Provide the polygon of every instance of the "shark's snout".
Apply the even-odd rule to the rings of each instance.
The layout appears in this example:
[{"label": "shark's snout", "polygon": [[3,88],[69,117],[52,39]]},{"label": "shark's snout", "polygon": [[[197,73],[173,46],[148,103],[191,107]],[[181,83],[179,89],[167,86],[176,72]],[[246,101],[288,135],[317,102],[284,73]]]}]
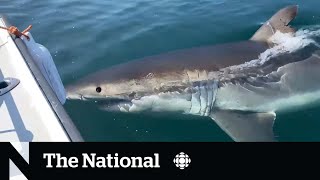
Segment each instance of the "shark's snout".
[{"label": "shark's snout", "polygon": [[78,93],[75,92],[73,87],[69,85],[69,86],[66,87],[66,96],[68,97],[65,97],[69,100],[77,99],[81,99],[82,95]]}]

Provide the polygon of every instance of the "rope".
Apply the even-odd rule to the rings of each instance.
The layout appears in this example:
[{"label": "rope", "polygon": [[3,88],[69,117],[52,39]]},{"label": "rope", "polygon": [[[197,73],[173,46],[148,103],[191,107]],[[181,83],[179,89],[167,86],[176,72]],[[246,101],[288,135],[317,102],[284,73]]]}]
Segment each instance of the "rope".
[{"label": "rope", "polygon": [[19,38],[22,36],[25,36],[29,41],[30,39],[30,38],[26,33],[31,30],[32,26],[33,25],[29,25],[24,31],[20,32],[18,28],[14,26],[10,26],[9,28],[0,26],[0,29],[3,29],[8,31],[8,33],[12,34]]}]

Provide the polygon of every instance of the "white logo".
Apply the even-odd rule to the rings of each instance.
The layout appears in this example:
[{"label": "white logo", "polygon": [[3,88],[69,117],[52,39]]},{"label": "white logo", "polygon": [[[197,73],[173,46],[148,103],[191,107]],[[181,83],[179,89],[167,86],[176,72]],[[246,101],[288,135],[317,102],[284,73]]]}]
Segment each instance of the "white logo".
[{"label": "white logo", "polygon": [[184,168],[188,167],[191,162],[191,160],[188,155],[183,152],[180,152],[180,153],[176,155],[173,161],[177,167],[181,169],[186,169]]}]

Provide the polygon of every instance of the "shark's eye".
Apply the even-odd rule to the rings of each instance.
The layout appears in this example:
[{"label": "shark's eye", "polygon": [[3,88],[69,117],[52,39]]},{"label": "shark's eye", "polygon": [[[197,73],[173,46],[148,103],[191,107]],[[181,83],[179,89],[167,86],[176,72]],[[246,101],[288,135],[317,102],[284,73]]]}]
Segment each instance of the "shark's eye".
[{"label": "shark's eye", "polygon": [[96,90],[97,93],[100,93],[102,91],[101,87],[97,87]]}]

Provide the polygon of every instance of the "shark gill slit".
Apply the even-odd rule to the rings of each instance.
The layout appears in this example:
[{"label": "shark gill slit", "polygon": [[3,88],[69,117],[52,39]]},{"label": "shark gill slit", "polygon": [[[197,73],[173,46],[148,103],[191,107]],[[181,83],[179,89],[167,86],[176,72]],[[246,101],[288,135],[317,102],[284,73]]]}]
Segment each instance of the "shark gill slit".
[{"label": "shark gill slit", "polygon": [[[199,75],[199,71],[197,70],[195,70],[197,79],[191,78],[195,76],[193,75],[192,77],[192,73],[194,73],[187,70],[186,69],[186,73],[188,77],[189,81],[192,85],[191,90],[191,106],[189,112],[191,114],[200,115],[201,109],[201,100],[200,96],[201,96],[200,84]],[[191,74],[189,74],[190,72]],[[199,107],[200,105],[200,109]]]},{"label": "shark gill slit", "polygon": [[207,107],[206,111],[204,115],[207,116],[210,114],[211,110],[211,106],[213,98],[213,87],[210,80],[209,82],[208,80],[207,87],[207,99],[208,97],[207,103]]},{"label": "shark gill slit", "polygon": [[200,84],[200,102],[201,100],[200,105],[200,112],[202,116],[205,114],[207,107],[208,96],[207,81],[201,81]]},{"label": "shark gill slit", "polygon": [[207,116],[211,113],[213,106],[215,102],[218,86],[218,82],[215,80],[211,80],[207,79],[209,80],[204,80],[193,84],[193,86],[191,92],[192,92],[191,99],[191,107],[189,111],[190,114],[193,114],[203,116]]}]

